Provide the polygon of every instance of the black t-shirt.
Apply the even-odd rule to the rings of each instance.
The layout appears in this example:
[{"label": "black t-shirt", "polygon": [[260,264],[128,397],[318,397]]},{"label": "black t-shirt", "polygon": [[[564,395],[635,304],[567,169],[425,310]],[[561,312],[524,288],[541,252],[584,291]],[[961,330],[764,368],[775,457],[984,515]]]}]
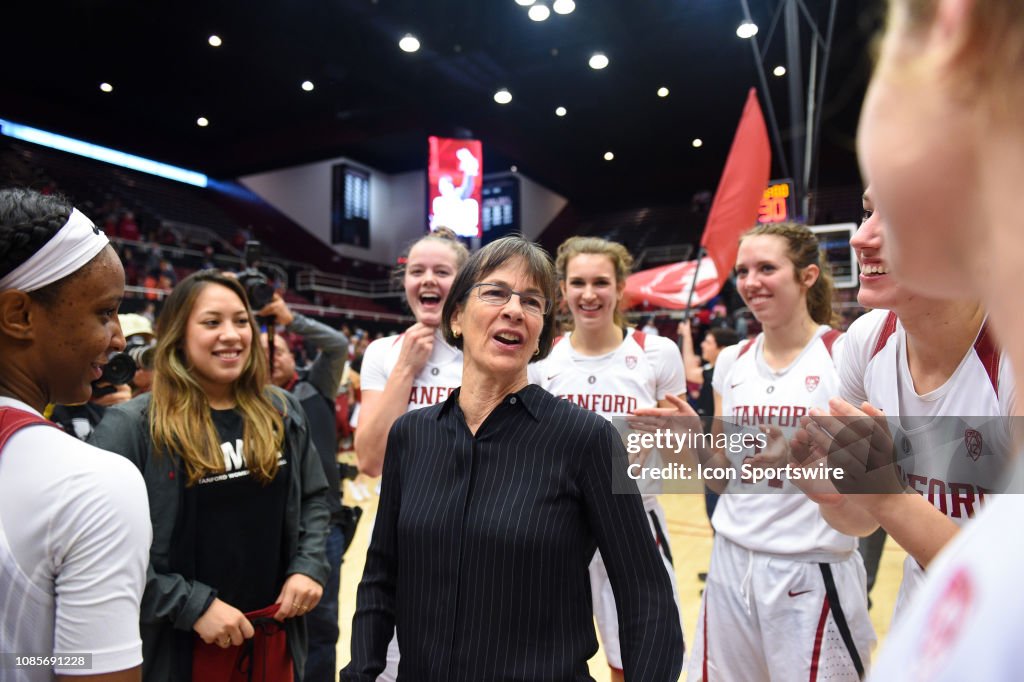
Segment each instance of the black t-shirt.
[{"label": "black t-shirt", "polygon": [[220,599],[244,612],[252,611],[271,605],[277,597],[283,584],[287,567],[283,537],[289,478],[288,467],[293,464],[280,455],[278,472],[270,483],[265,485],[249,473],[243,451],[243,426],[241,414],[233,410],[212,410],[213,422],[220,438],[225,464],[225,473],[208,476],[189,488],[187,494],[195,495],[196,527],[195,555],[196,579],[215,588]]}]

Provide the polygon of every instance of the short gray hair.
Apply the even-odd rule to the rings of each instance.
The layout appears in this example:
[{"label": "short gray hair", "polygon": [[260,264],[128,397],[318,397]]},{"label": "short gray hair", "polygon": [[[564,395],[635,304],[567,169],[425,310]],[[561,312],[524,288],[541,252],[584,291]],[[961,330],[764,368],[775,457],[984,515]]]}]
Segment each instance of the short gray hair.
[{"label": "short gray hair", "polygon": [[507,263],[517,259],[521,261],[526,272],[536,283],[542,293],[551,303],[550,309],[545,316],[539,340],[539,353],[531,358],[531,362],[545,358],[550,351],[555,333],[555,307],[557,292],[557,282],[554,265],[550,256],[542,247],[519,236],[507,236],[494,241],[472,255],[459,271],[452,285],[442,311],[441,329],[446,342],[461,350],[463,346],[462,337],[453,335],[450,319],[459,307],[463,306],[472,287],[484,280],[487,276]]}]

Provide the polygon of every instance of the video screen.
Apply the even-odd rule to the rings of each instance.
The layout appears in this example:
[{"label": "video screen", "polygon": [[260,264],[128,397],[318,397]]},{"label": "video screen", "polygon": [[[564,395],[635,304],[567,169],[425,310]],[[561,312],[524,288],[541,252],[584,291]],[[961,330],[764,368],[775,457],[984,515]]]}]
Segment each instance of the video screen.
[{"label": "video screen", "polygon": [[432,231],[443,226],[451,229],[460,237],[479,237],[482,233],[481,216],[482,194],[482,143],[478,140],[456,139],[431,136],[429,140],[428,189],[428,225]]},{"label": "video screen", "polygon": [[347,164],[337,164],[332,167],[332,190],[331,239],[334,244],[340,243],[369,249],[370,243],[369,217],[370,213],[370,174]]}]

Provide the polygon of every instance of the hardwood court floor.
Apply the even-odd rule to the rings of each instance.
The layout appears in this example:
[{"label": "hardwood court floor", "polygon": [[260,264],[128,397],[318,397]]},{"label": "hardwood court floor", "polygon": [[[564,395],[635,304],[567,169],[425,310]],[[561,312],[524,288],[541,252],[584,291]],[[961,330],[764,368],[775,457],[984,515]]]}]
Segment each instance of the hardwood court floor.
[{"label": "hardwood court floor", "polygon": [[[661,495],[661,502],[666,512],[680,598],[685,640],[689,647],[697,621],[702,585],[697,573],[707,571],[711,553],[712,535],[705,513],[703,496],[690,494]],[[378,480],[360,477],[354,484],[346,483],[346,504],[362,506],[364,511],[352,544],[346,554],[342,569],[340,597],[340,634],[337,651],[339,668],[349,661],[349,646],[356,591],[363,569],[372,521],[377,509],[377,496],[375,492]],[[872,595],[873,606],[871,614],[880,645],[887,634],[900,580],[905,552],[890,539],[886,543]],[[590,662],[590,671],[596,682],[609,682],[609,672],[602,650]]]}]

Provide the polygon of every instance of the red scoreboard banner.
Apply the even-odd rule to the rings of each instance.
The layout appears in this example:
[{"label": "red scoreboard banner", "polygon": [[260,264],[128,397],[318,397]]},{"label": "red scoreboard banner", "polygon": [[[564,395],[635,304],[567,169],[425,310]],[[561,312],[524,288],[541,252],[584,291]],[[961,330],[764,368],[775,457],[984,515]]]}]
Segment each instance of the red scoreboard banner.
[{"label": "red scoreboard banner", "polygon": [[432,231],[443,226],[449,228],[461,237],[479,237],[482,233],[481,219],[482,185],[481,175],[482,167],[482,143],[478,140],[456,139],[431,136],[429,142],[428,182],[429,186],[429,226]]}]

